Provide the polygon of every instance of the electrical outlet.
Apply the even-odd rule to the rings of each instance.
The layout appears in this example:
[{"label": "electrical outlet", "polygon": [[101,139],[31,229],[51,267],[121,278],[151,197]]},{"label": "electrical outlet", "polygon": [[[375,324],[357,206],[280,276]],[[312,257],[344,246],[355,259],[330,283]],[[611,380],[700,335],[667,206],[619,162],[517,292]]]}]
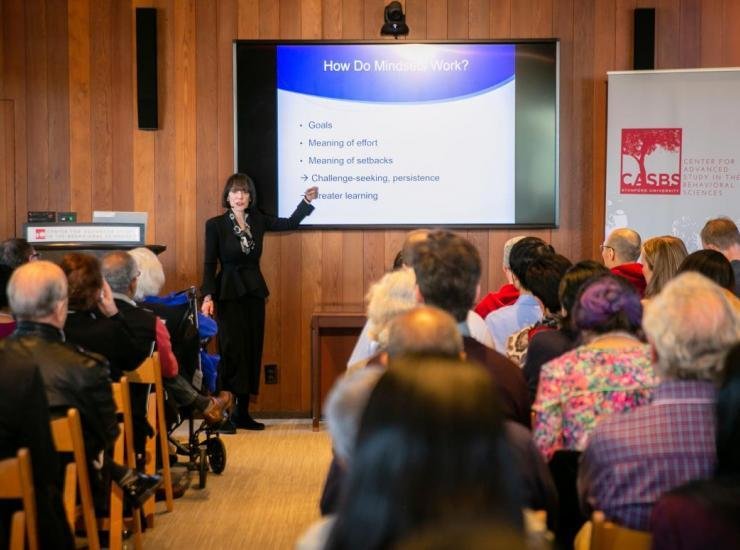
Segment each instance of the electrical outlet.
[{"label": "electrical outlet", "polygon": [[264,372],[265,384],[278,384],[278,368],[277,364],[266,364],[264,367]]}]

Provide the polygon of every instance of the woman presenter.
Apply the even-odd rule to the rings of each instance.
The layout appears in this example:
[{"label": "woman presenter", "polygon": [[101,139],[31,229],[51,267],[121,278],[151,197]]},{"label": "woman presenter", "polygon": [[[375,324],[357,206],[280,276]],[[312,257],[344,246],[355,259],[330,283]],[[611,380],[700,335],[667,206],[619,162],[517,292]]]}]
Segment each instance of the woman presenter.
[{"label": "woman presenter", "polygon": [[269,292],[259,266],[265,232],[294,230],[315,208],[309,203],[318,195],[318,187],[307,188],[303,199],[289,218],[279,218],[262,213],[257,208],[255,185],[249,176],[237,172],[227,179],[222,195],[222,206],[227,209],[224,214],[211,218],[206,222],[202,313],[211,317],[217,310],[219,330],[218,336],[221,359],[219,370],[222,389],[229,390],[238,397],[232,426],[225,424],[225,431],[235,432],[236,427],[253,430],[263,430],[265,425],[252,419],[248,412],[250,398],[258,395],[265,320],[265,302]]}]

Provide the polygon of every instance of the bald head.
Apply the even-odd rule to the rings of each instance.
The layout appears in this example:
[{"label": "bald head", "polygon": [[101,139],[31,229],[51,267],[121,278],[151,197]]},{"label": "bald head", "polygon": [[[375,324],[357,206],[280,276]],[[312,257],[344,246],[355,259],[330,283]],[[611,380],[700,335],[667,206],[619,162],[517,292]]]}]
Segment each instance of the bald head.
[{"label": "bald head", "polygon": [[8,284],[8,297],[11,310],[19,320],[24,320],[50,323],[58,328],[62,328],[66,319],[67,307],[67,279],[59,266],[47,261],[38,261],[25,264],[15,270]]},{"label": "bald head", "polygon": [[386,350],[390,359],[404,355],[429,355],[453,357],[457,358],[463,350],[462,338],[454,318],[443,310],[429,306],[420,306],[406,313],[399,315],[392,320],[389,326],[388,344]]},{"label": "bald head", "polygon": [[112,291],[120,294],[124,294],[133,297],[136,289],[135,281],[139,272],[136,262],[132,256],[126,251],[114,251],[105,255],[101,262],[101,271],[103,276],[110,286]]},{"label": "bald head", "polygon": [[641,248],[641,239],[639,234],[634,230],[627,228],[619,228],[612,231],[605,242],[602,252],[605,264],[610,269],[623,264],[636,262],[640,256]]}]

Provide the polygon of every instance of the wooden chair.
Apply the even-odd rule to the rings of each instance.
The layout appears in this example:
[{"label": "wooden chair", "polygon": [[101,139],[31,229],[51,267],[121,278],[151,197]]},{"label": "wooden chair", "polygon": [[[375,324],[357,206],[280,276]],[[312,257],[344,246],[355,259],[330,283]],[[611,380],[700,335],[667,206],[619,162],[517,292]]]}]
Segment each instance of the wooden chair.
[{"label": "wooden chair", "polygon": [[[114,461],[120,464],[125,464],[132,469],[136,469],[136,460],[133,443],[133,421],[128,381],[125,376],[117,383],[112,383],[113,398],[116,405],[116,412],[123,415],[123,424],[119,435],[115,443],[112,457]],[[109,531],[109,549],[114,550],[120,550],[122,546],[123,524],[124,524],[123,511],[124,498],[121,488],[115,483],[111,483],[111,492],[109,514],[107,521],[99,522],[100,529]],[[135,510],[132,517],[127,519],[133,527],[134,539],[134,545],[137,550],[142,549],[141,526],[140,514]]]},{"label": "wooden chair", "polygon": [[12,517],[10,531],[9,550],[23,550],[26,546],[26,536],[28,541],[28,549],[33,550],[38,549],[37,517],[30,455],[28,449],[22,447],[18,452],[16,458],[11,458],[0,461],[0,499],[20,499],[23,504],[23,510],[15,512]]},{"label": "wooden chair", "polygon": [[99,550],[100,546],[87,462],[79,412],[75,409],[70,409],[65,417],[52,420],[51,430],[57,452],[73,453],[74,460],[65,467],[64,492],[63,498],[65,511],[72,531],[74,534],[77,514],[76,497],[79,489],[81,505],[81,512],[87,536],[87,542],[89,550]]},{"label": "wooden chair", "polygon": [[651,533],[630,529],[607,521],[603,512],[595,511],[592,516],[591,523],[591,529],[590,550],[620,550],[624,549],[635,550],[650,550],[652,541]]},{"label": "wooden chair", "polygon": [[[156,446],[158,441],[162,458],[162,471],[167,511],[171,512],[174,508],[174,500],[172,484],[172,479],[169,461],[169,448],[164,405],[164,392],[158,353],[155,352],[148,358],[135,370],[126,372],[129,383],[147,384],[155,386],[154,400],[149,396],[147,419],[149,423],[155,430],[155,438],[148,439],[146,445],[146,457],[145,472],[150,475],[156,474]],[[154,513],[155,503],[153,498],[144,504],[144,510],[148,526],[153,528],[154,520]]]}]

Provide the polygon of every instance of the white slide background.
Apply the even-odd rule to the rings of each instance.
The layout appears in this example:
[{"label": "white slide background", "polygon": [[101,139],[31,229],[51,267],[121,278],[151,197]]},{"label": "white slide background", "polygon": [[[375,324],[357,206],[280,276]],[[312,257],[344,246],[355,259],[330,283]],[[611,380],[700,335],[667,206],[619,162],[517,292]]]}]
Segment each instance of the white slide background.
[{"label": "white slide background", "polygon": [[[391,224],[428,225],[458,223],[462,220],[469,224],[514,223],[515,177],[515,84],[513,78],[509,83],[483,93],[445,101],[417,103],[376,103],[329,99],[278,90],[278,138],[279,216],[290,216],[305,189],[312,185],[319,185],[320,193],[316,211],[304,221],[303,225],[366,224]],[[334,182],[320,181],[325,176],[387,176],[388,182]],[[437,182],[394,182],[392,177],[409,175],[440,176]],[[344,141],[344,148],[309,146],[309,139]],[[392,164],[359,164],[359,158],[392,158]],[[341,160],[343,164],[310,164],[310,157]],[[331,128],[309,128],[310,122],[331,124]],[[358,147],[357,142],[365,139],[377,145]]]}]

